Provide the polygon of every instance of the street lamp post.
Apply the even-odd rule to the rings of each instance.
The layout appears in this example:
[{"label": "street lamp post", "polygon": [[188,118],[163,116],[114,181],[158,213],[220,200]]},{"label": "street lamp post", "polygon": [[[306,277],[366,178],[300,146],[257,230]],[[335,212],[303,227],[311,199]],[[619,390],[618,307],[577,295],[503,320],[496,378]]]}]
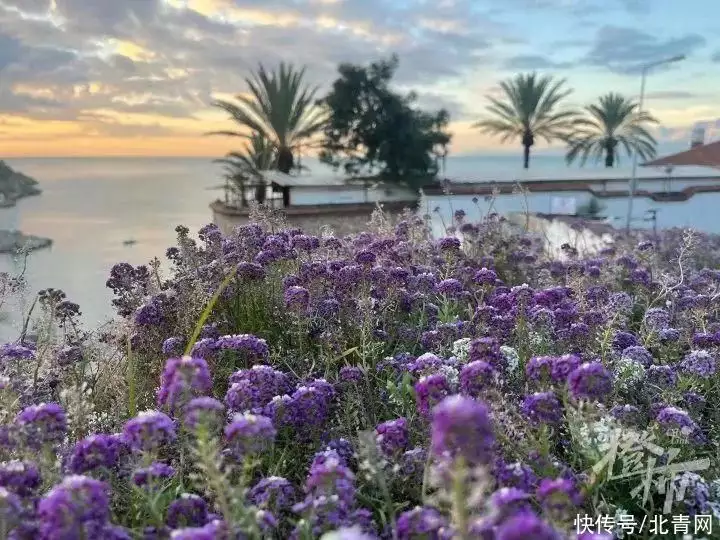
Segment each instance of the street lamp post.
[{"label": "street lamp post", "polygon": [[[648,64],[642,67],[640,93],[639,102],[637,112],[638,114],[642,113],[644,102],[646,81],[647,73],[653,68],[658,66],[681,61],[685,59],[686,55],[679,55],[674,57],[669,58]],[[630,231],[633,209],[633,200],[636,189],[638,160],[638,154],[636,150],[633,154],[631,178],[629,184],[628,209],[627,208],[626,229],[628,233]]]}]

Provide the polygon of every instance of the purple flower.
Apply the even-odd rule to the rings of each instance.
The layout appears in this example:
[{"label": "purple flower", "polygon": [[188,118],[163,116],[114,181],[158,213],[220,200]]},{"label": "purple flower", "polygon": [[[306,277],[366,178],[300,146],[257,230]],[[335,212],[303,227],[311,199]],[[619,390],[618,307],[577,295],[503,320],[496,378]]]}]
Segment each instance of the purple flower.
[{"label": "purple flower", "polygon": [[62,367],[69,366],[76,363],[80,362],[82,360],[83,356],[81,348],[77,346],[65,346],[57,353],[56,360],[58,365]]},{"label": "purple flower", "polygon": [[259,281],[265,279],[266,272],[260,261],[248,262],[245,261],[238,264],[236,268],[238,277],[250,281]]},{"label": "purple flower", "polygon": [[498,527],[494,540],[561,540],[562,536],[549,525],[534,514],[530,512],[522,512],[508,519]]},{"label": "purple flower", "polygon": [[552,370],[554,358],[549,356],[541,356],[539,357],[532,357],[527,363],[525,368],[526,376],[531,380],[539,382],[544,382],[552,380]]},{"label": "purple flower", "polygon": [[218,349],[218,344],[216,339],[208,337],[209,338],[203,338],[199,340],[195,343],[191,349],[191,357],[206,358],[204,359],[212,358]]},{"label": "purple flower", "polygon": [[15,418],[15,425],[24,443],[31,448],[39,448],[46,443],[58,443],[63,440],[67,429],[67,421],[65,413],[61,406],[56,403],[46,403],[48,404],[31,405],[22,410]]},{"label": "purple flower", "polygon": [[440,294],[446,296],[453,297],[460,296],[464,290],[462,284],[456,279],[452,278],[448,278],[441,281],[435,285],[435,291]]},{"label": "purple flower", "polygon": [[137,450],[151,451],[175,440],[176,436],[175,426],[172,420],[165,414],[159,411],[151,410],[142,412],[135,417],[126,422],[123,431],[123,435],[125,439],[131,447]]},{"label": "purple flower", "polygon": [[193,398],[210,392],[212,388],[212,380],[207,363],[204,359],[195,357],[186,356],[179,358],[171,358],[166,361],[164,370],[161,377],[161,385],[157,397],[158,407],[165,407],[172,413],[184,405]]},{"label": "purple flower", "polygon": [[716,360],[711,354],[703,350],[696,350],[688,353],[681,362],[680,365],[681,370],[689,374],[706,379],[709,378],[715,374],[717,370]]},{"label": "purple flower", "polygon": [[652,354],[644,347],[640,346],[631,346],[622,351],[622,357],[626,358],[643,365],[646,368],[652,365],[654,361]]},{"label": "purple flower", "polygon": [[674,407],[665,407],[657,413],[656,421],[664,430],[668,435],[679,435],[694,442],[699,443],[704,442],[704,437],[700,428],[685,410]]},{"label": "purple flower", "polygon": [[277,432],[272,423],[271,419],[265,416],[245,413],[235,415],[230,423],[225,428],[224,433],[226,442],[236,458],[240,459],[249,454],[259,454],[271,445],[275,438]]},{"label": "purple flower", "polygon": [[311,438],[318,434],[319,430],[323,427],[329,416],[331,403],[333,394],[329,394],[320,387],[311,385],[300,386],[292,395],[288,405],[289,421],[295,428],[299,434],[305,438]]},{"label": "purple flower", "polygon": [[398,516],[396,527],[396,533],[398,540],[412,540],[420,538],[445,539],[449,540],[452,536],[448,522],[437,509],[430,507],[418,507],[404,512]]},{"label": "purple flower", "polygon": [[680,338],[680,333],[677,329],[673,328],[664,328],[659,331],[659,338],[662,343],[670,343],[677,342]]},{"label": "purple flower", "polygon": [[32,348],[23,345],[11,343],[0,345],[0,360],[23,360],[25,359],[30,360],[35,359],[36,353]]},{"label": "purple flower", "polygon": [[354,475],[344,464],[335,451],[329,450],[315,456],[308,475],[305,486],[306,497],[304,501],[294,505],[293,509],[296,513],[305,514],[310,521],[313,536],[321,536],[323,532],[349,523],[353,514],[353,509],[355,502],[355,494]]},{"label": "purple flower", "polygon": [[163,355],[170,357],[173,356],[179,356],[182,354],[185,340],[181,337],[170,337],[164,340],[162,345],[162,349]]},{"label": "purple flower", "polygon": [[495,380],[495,371],[489,363],[481,360],[475,360],[463,366],[459,376],[461,392],[465,395],[479,399],[483,392],[492,386]]},{"label": "purple flower", "polygon": [[358,252],[355,256],[355,262],[359,264],[369,266],[374,264],[377,260],[377,256],[371,251],[367,250],[363,250]]},{"label": "purple flower", "polygon": [[506,518],[521,512],[530,510],[530,497],[528,493],[520,489],[512,487],[502,487],[493,493],[490,498],[491,504],[494,510],[494,516],[495,522],[499,523],[505,520]]},{"label": "purple flower", "polygon": [[167,513],[166,524],[173,529],[177,529],[183,527],[195,527],[205,525],[208,519],[208,507],[206,501],[200,496],[193,494],[183,493],[180,497],[174,501],[169,505]]},{"label": "purple flower", "polygon": [[186,426],[191,429],[195,429],[201,425],[206,426],[212,432],[217,431],[224,421],[225,407],[221,402],[211,397],[205,396],[193,399],[185,405],[183,419]]},{"label": "purple flower", "polygon": [[26,497],[34,493],[37,488],[41,486],[41,478],[40,473],[37,467],[33,462],[13,460],[8,462],[0,463],[0,488],[4,488],[22,497]]},{"label": "purple flower", "polygon": [[[17,525],[19,525],[23,510],[20,498],[16,495],[3,487],[0,487],[0,525],[8,531],[12,530]],[[19,536],[16,529],[14,536],[7,536],[15,540],[16,536],[20,540],[26,538],[32,538],[37,536],[37,531],[32,531],[30,536]]]},{"label": "purple flower", "polygon": [[470,344],[468,356],[470,362],[480,360],[488,363],[496,369],[503,369],[503,356],[500,349],[500,344],[495,338],[489,337],[473,339]]},{"label": "purple flower", "polygon": [[275,476],[262,479],[249,490],[248,498],[252,504],[261,508],[269,510],[277,515],[291,508],[297,499],[297,494],[295,489],[289,481],[284,478]]},{"label": "purple flower", "polygon": [[673,386],[677,380],[677,375],[670,366],[664,365],[654,365],[649,367],[646,373],[646,379],[648,383],[663,387]]},{"label": "purple flower", "polygon": [[55,540],[62,540],[72,538],[97,538],[99,530],[103,528],[109,517],[109,488],[105,483],[85,476],[67,476],[41,499],[38,505],[38,514],[42,539]]},{"label": "purple flower", "polygon": [[285,306],[289,309],[299,311],[301,312],[306,310],[310,301],[310,293],[306,288],[299,286],[291,286],[286,288],[284,295]]},{"label": "purple flower", "polygon": [[291,389],[287,376],[267,365],[257,364],[251,368],[237,371],[230,376],[229,381],[231,386],[226,396],[226,402],[232,411],[241,412],[248,410],[253,411],[263,407],[276,396],[285,394]]},{"label": "purple flower", "polygon": [[174,468],[162,462],[153,462],[149,467],[137,469],[132,473],[132,480],[134,484],[140,487],[158,483],[160,481],[167,480],[173,477],[176,472]]},{"label": "purple flower", "polygon": [[240,335],[231,335],[221,336],[217,341],[218,348],[222,350],[231,350],[235,352],[243,354],[247,358],[256,361],[261,361],[266,360],[269,356],[269,349],[266,341],[251,334],[242,334]]},{"label": "purple flower", "polygon": [[512,463],[507,463],[500,459],[495,463],[494,474],[499,485],[505,487],[514,487],[526,492],[532,491],[537,483],[537,477],[531,468],[518,462]]},{"label": "purple flower", "polygon": [[375,438],[378,445],[384,455],[388,457],[396,457],[404,452],[407,448],[409,441],[407,427],[407,422],[405,418],[398,418],[398,419],[386,421],[376,426],[375,431]]},{"label": "purple flower", "polygon": [[76,443],[68,460],[67,466],[69,471],[75,474],[80,474],[100,468],[110,469],[116,465],[119,458],[120,448],[117,438],[111,435],[101,434],[92,435]]},{"label": "purple flower", "polygon": [[437,371],[445,362],[438,356],[432,353],[424,353],[409,364],[407,368],[409,372],[417,376],[423,376],[431,374]]},{"label": "purple flower", "polygon": [[619,351],[623,351],[629,347],[640,345],[636,336],[628,332],[622,331],[618,331],[613,338],[612,345],[615,350]]},{"label": "purple flower", "polygon": [[292,236],[291,244],[294,249],[305,251],[312,251],[313,249],[317,249],[320,245],[320,241],[319,237],[302,234],[297,234]]},{"label": "purple flower", "polygon": [[441,251],[452,252],[456,252],[460,250],[461,244],[460,240],[456,237],[452,236],[441,238],[438,242],[438,246]]},{"label": "purple flower", "polygon": [[611,392],[612,388],[612,376],[604,367],[600,362],[586,362],[574,370],[568,377],[568,384],[570,392],[575,399],[580,399],[599,400]]},{"label": "purple flower", "polygon": [[623,405],[615,405],[610,411],[610,415],[617,419],[621,422],[627,424],[639,424],[641,420],[642,416],[639,408],[632,405],[627,404]]},{"label": "purple flower", "polygon": [[563,415],[563,411],[562,406],[556,395],[552,392],[538,392],[525,397],[521,409],[524,414],[535,424],[556,424],[562,421]]},{"label": "purple flower", "polygon": [[668,327],[670,322],[670,315],[665,309],[659,308],[649,308],[646,312],[644,318],[645,325],[650,329],[654,331],[658,331]]},{"label": "purple flower", "polygon": [[431,448],[433,453],[439,457],[449,456],[453,457],[462,456],[469,465],[485,463],[490,461],[495,439],[488,409],[484,404],[471,398],[455,395],[446,398],[433,409],[432,422]]},{"label": "purple flower", "polygon": [[551,372],[551,377],[554,382],[565,382],[569,374],[577,368],[581,363],[581,359],[578,355],[569,354],[558,357],[552,357],[550,370]]},{"label": "purple flower", "polygon": [[582,503],[582,497],[578,491],[574,482],[564,478],[553,479],[545,478],[540,483],[536,492],[536,496],[541,505],[546,511],[559,516],[565,515],[577,506]]},{"label": "purple flower", "polygon": [[340,370],[339,377],[342,382],[349,383],[361,382],[364,378],[364,374],[363,370],[359,367],[355,366],[343,366]]},{"label": "purple flower", "polygon": [[416,401],[418,412],[428,420],[431,416],[432,408],[450,394],[451,390],[450,386],[445,376],[441,374],[435,374],[421,378],[415,385]]},{"label": "purple flower", "polygon": [[191,527],[173,530],[170,536],[170,540],[224,540],[229,538],[227,525],[223,521],[215,520],[201,527]]}]

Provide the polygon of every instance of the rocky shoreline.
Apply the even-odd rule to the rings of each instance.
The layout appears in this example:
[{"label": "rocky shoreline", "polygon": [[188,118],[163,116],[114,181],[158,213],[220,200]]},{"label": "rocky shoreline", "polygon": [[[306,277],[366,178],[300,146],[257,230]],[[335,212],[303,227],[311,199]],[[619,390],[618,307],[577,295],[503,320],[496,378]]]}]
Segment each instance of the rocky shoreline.
[{"label": "rocky shoreline", "polygon": [[13,169],[4,162],[0,160],[0,207],[9,207],[14,206],[19,199],[26,197],[38,195],[42,192],[36,180]]},{"label": "rocky shoreline", "polygon": [[50,247],[52,244],[52,240],[48,238],[25,234],[19,231],[5,230],[0,230],[0,253],[7,253],[12,254],[27,253],[39,249]]},{"label": "rocky shoreline", "polygon": [[[18,200],[22,198],[42,194],[36,180],[13,169],[0,159],[0,208],[7,208],[15,206]],[[12,254],[27,253],[39,249],[50,247],[52,243],[52,239],[32,235],[28,235],[16,230],[0,230],[0,253],[8,253]]]}]

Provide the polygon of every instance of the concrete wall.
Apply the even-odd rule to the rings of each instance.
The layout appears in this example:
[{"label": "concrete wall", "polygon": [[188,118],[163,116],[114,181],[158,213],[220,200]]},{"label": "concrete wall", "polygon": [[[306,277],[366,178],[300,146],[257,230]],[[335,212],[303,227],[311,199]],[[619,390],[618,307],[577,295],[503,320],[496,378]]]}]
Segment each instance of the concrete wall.
[{"label": "concrete wall", "polygon": [[305,205],[336,204],[340,203],[347,204],[354,204],[411,200],[416,198],[413,193],[407,190],[395,188],[389,189],[381,188],[364,190],[361,186],[353,189],[334,190],[317,187],[308,188],[304,187],[291,187],[291,205]]},{"label": "concrete wall", "polygon": [[[305,212],[299,213],[281,212],[288,225],[302,228],[306,233],[317,234],[322,231],[327,230],[338,236],[342,236],[361,232],[368,229],[368,225],[374,208],[368,204],[368,208],[361,211],[356,209],[343,211],[330,211],[326,208],[315,212]],[[225,208],[214,202],[211,206],[214,223],[226,234],[230,234],[236,227],[250,223],[252,220],[248,212],[239,211]],[[396,219],[403,212],[403,208],[397,207],[392,207],[385,205],[384,209],[386,214],[392,219]]]}]

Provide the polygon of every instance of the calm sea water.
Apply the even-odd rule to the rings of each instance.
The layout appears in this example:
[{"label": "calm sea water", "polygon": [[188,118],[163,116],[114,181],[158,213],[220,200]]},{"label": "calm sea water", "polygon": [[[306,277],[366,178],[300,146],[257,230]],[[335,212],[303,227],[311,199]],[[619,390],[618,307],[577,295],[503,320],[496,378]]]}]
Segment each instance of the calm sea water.
[{"label": "calm sea water", "polygon": [[[50,237],[54,240],[53,248],[32,253],[28,258],[25,273],[32,294],[43,288],[52,287],[64,290],[70,299],[80,304],[87,323],[93,326],[111,316],[110,301],[111,295],[105,284],[110,267],[121,260],[140,265],[157,256],[162,259],[166,248],[175,244],[175,226],[182,224],[195,231],[212,219],[208,204],[222,193],[212,189],[222,183],[220,167],[208,159],[144,158],[59,158],[55,159],[8,159],[11,166],[37,179],[43,191],[42,195],[21,200],[15,208],[0,209],[0,228],[15,228],[27,233]],[[720,232],[720,221],[714,218],[720,198],[708,195],[694,198],[687,202],[662,205],[658,220],[661,226],[694,226],[703,230]],[[448,157],[445,174],[451,177],[489,176],[502,171],[516,171],[521,176],[520,156]],[[463,208],[472,216],[487,210],[487,202],[481,201],[479,207],[471,202],[472,196],[428,199],[428,209],[440,208],[440,213],[433,214],[439,223],[442,214],[447,220],[453,210]],[[560,156],[535,156],[532,165],[533,173],[568,172]],[[501,212],[522,210],[526,202],[517,196],[506,196],[495,202],[495,208]],[[551,197],[546,194],[531,195],[527,202],[531,211],[549,211]],[[21,272],[24,263],[7,255],[0,255],[0,271]],[[0,308],[5,311],[5,327],[18,323],[23,306],[19,304]],[[625,200],[608,202],[607,215],[624,216]],[[650,207],[647,201],[638,200],[637,216]],[[317,163],[307,159],[303,161],[314,171],[322,169]],[[124,246],[123,242],[132,239],[136,245]]]}]

